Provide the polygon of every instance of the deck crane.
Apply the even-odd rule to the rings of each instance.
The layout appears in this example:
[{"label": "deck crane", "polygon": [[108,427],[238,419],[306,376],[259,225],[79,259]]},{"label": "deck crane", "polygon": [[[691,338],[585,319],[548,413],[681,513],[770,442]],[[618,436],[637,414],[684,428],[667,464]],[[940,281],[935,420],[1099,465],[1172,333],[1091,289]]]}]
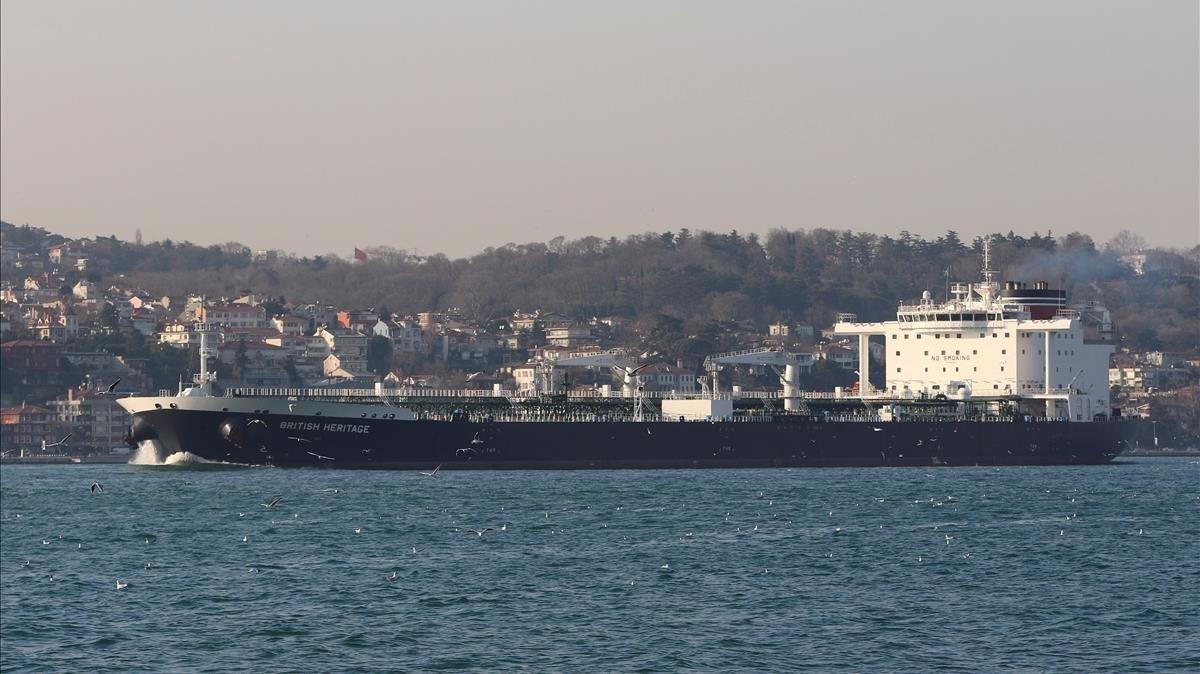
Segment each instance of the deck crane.
[{"label": "deck crane", "polygon": [[714,354],[707,357],[704,362],[704,368],[711,378],[713,395],[719,394],[719,372],[722,365],[752,365],[769,366],[774,369],[783,387],[784,407],[785,411],[800,411],[804,408],[799,393],[799,376],[801,368],[811,367],[813,359],[810,353],[791,353],[780,347],[767,347]]},{"label": "deck crane", "polygon": [[546,359],[539,362],[537,367],[536,380],[539,392],[547,392],[553,389],[553,372],[555,368],[568,366],[581,367],[595,367],[608,368],[622,376],[622,397],[634,398],[638,390],[636,373],[646,365],[640,365],[622,349],[612,349],[605,351],[587,351],[549,355]]}]

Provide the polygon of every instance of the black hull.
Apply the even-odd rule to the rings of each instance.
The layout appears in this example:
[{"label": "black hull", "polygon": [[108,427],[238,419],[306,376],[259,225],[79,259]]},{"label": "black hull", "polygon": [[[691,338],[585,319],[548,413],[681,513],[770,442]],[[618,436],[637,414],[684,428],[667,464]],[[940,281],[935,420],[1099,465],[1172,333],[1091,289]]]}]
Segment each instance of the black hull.
[{"label": "black hull", "polygon": [[446,469],[545,469],[947,466],[1002,465],[1079,465],[1107,463],[1127,447],[1137,428],[1132,422],[992,422],[970,421],[920,422],[838,422],[782,417],[773,421],[693,422],[492,422],[362,419],[281,415],[253,416],[228,413],[163,409],[140,412],[135,416],[135,439],[153,437],[165,453],[187,452],[209,461],[257,465],[428,470],[440,464]]}]

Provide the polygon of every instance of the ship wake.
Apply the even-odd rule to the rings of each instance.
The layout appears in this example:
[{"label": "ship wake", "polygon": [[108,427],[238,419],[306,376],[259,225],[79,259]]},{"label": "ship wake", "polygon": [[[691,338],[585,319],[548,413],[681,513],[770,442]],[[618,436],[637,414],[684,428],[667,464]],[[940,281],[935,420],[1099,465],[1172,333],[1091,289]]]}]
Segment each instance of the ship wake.
[{"label": "ship wake", "polygon": [[225,467],[238,467],[242,464],[236,464],[211,461],[187,451],[168,453],[157,440],[147,440],[139,443],[138,447],[130,461],[129,465],[145,466],[191,468],[204,467],[208,468]]}]

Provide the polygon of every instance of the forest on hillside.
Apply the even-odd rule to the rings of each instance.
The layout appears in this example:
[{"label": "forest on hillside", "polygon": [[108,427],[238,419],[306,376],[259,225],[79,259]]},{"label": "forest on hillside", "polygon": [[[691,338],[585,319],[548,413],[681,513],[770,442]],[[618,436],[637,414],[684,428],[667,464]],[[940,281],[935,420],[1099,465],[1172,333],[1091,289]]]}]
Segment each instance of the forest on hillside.
[{"label": "forest on hillside", "polygon": [[[549,309],[579,319],[615,314],[647,325],[662,324],[691,335],[725,322],[748,321],[760,327],[781,319],[827,327],[839,311],[854,312],[867,321],[890,318],[898,301],[916,299],[924,289],[944,298],[948,282],[977,280],[981,266],[984,238],[963,242],[953,230],[931,240],[904,232],[896,236],[826,229],[770,231],[766,236],[682,230],[677,232],[647,233],[622,239],[591,237],[489,248],[472,257],[452,260],[442,255],[419,257],[391,247],[366,248],[367,260],[354,262],[335,256],[298,257],[275,251],[256,255],[239,243],[205,246],[167,240],[141,244],[100,236],[89,242],[89,257],[98,262],[88,273],[100,281],[124,274],[123,282],[157,295],[198,294],[233,297],[249,290],[292,302],[321,302],[346,307],[385,307],[395,315],[456,307],[469,319],[484,324],[519,310]],[[1072,299],[1096,299],[1108,304],[1125,345],[1137,349],[1195,350],[1200,347],[1200,246],[1187,251],[1147,249],[1137,235],[1125,232],[1100,247],[1086,234],[1023,236],[1012,233],[990,235],[992,266],[1003,280],[1045,281],[1068,290]],[[1146,254],[1145,274],[1137,275],[1121,256],[1136,252]],[[5,225],[5,242],[29,235],[29,229]]]}]

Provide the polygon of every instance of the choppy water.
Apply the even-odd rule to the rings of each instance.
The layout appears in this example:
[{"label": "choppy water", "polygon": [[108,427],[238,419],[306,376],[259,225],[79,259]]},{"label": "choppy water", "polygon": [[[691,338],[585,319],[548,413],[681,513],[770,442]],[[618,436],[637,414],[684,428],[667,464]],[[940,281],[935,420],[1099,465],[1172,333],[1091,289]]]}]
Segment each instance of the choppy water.
[{"label": "choppy water", "polygon": [[[523,472],[443,472],[435,478],[404,472],[106,466],[4,466],[0,475],[0,670],[485,670],[585,671],[744,670],[950,671],[954,670],[1193,671],[1199,666],[1200,461],[1143,458],[1100,467]],[[88,492],[93,479],[103,484],[103,493]],[[273,511],[259,504],[283,496]],[[465,530],[490,528],[483,537]]]}]

